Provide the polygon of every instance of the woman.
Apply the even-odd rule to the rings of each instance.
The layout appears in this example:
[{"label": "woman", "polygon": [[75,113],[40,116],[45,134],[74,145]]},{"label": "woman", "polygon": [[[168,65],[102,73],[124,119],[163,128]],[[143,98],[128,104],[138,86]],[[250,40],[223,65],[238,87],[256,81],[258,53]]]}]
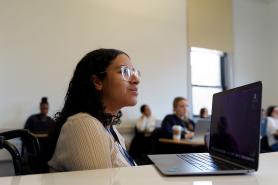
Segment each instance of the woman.
[{"label": "woman", "polygon": [[55,171],[67,171],[118,167],[131,166],[136,165],[133,160],[126,151],[123,138],[118,132],[114,125],[119,123],[121,115],[120,108],[128,106],[134,106],[137,102],[138,88],[140,73],[133,66],[128,55],[121,51],[113,49],[99,49],[89,53],[78,63],[68,89],[63,110],[56,115],[57,126],[53,132],[52,137],[52,145],[55,150],[51,160],[48,163],[51,169]]},{"label": "woman", "polygon": [[182,127],[184,131],[183,130],[182,138],[186,138],[188,139],[193,137],[194,135],[194,130],[195,124],[192,120],[187,117],[188,109],[188,100],[182,97],[176,97],[173,102],[173,106],[174,114],[170,114],[165,117],[162,122],[161,128],[161,132],[162,130],[164,136],[162,137],[172,138],[173,134],[172,130],[173,128],[173,126],[177,125]]},{"label": "woman", "polygon": [[50,129],[54,124],[54,120],[50,117],[48,115],[49,108],[49,104],[46,96],[41,98],[40,107],[40,113],[32,115],[28,118],[24,127],[24,129],[27,129],[31,131],[32,133],[37,134],[48,134],[48,133]]},{"label": "woman", "polygon": [[269,146],[271,147],[272,151],[278,151],[278,107],[276,106],[269,106],[267,110],[267,129],[266,127],[267,133]]}]

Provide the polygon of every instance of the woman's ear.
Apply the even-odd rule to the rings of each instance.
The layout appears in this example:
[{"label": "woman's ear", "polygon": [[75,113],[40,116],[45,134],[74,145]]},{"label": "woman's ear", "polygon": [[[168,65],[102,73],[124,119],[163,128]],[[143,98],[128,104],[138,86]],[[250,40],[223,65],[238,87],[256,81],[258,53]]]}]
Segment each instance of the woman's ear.
[{"label": "woman's ear", "polygon": [[93,84],[96,89],[97,90],[101,91],[103,87],[103,84],[101,80],[95,75],[94,74],[91,78],[91,80]]}]

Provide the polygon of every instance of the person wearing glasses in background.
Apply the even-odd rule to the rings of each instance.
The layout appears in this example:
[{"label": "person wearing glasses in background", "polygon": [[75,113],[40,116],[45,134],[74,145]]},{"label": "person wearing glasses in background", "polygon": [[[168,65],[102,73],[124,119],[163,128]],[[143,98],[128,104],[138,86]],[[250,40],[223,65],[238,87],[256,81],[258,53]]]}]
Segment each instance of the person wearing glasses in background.
[{"label": "person wearing glasses in background", "polygon": [[137,165],[127,152],[125,146],[123,138],[116,129],[115,125],[120,123],[120,118],[122,114],[120,109],[127,106],[133,106],[137,103],[138,89],[138,85],[140,81],[140,73],[133,65],[129,56],[122,51],[114,49],[99,49],[91,52],[84,56],[78,64],[69,85],[65,100],[64,108],[56,114],[56,127],[52,130],[50,140],[50,148],[53,152],[52,158],[48,163],[50,167],[50,171],[69,171],[120,167],[133,166]]},{"label": "person wearing glasses in background", "polygon": [[193,137],[194,136],[194,132],[195,124],[192,120],[187,117],[188,111],[188,100],[182,97],[176,97],[173,102],[173,108],[174,114],[170,114],[165,117],[162,122],[161,129],[161,130],[163,133],[163,137],[172,138],[173,134],[173,132],[172,130],[174,125],[181,126],[183,130],[182,133],[181,138],[185,138],[189,139]]}]

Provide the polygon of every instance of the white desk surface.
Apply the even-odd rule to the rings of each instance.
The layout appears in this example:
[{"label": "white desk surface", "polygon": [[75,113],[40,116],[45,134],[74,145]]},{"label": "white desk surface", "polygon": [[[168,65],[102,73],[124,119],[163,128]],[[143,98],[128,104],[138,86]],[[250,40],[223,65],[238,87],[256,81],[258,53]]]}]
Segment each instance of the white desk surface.
[{"label": "white desk surface", "polygon": [[212,176],[170,177],[164,177],[151,165],[134,167],[110,169],[94,170],[70,172],[44,174],[8,177],[0,177],[0,185],[148,185],[146,184],[155,185],[226,185],[274,185],[278,184],[278,152],[273,153],[263,154],[260,157],[260,166],[259,171],[249,175]]}]

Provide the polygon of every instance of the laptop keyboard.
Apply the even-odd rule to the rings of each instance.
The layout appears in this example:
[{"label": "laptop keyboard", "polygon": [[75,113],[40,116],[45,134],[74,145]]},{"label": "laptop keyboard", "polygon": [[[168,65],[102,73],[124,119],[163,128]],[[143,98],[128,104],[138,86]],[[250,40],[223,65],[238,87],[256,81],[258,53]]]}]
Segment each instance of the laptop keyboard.
[{"label": "laptop keyboard", "polygon": [[221,160],[214,158],[213,158],[207,153],[191,153],[189,154],[177,154],[178,157],[196,167],[200,169],[201,170],[207,171],[208,170],[230,170],[243,169],[239,167]]}]

